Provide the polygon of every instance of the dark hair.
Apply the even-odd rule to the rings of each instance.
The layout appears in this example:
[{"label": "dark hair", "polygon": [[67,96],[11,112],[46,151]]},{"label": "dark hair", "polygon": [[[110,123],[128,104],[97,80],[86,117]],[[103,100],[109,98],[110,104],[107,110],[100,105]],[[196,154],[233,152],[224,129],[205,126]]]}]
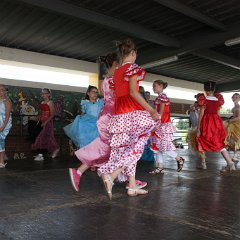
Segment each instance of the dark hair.
[{"label": "dark hair", "polygon": [[86,91],[84,99],[89,100],[90,100],[89,97],[88,92],[89,94],[91,90],[94,89],[98,90],[98,88],[94,86],[90,85],[89,84],[87,91]]},{"label": "dark hair", "polygon": [[143,86],[139,86],[139,92],[142,97],[146,100],[145,94],[145,90]]},{"label": "dark hair", "polygon": [[206,81],[208,82],[204,82],[204,91],[210,91],[214,92],[216,87],[216,82],[210,81]]},{"label": "dark hair", "polygon": [[110,69],[108,68],[112,67],[113,64],[116,60],[118,63],[118,56],[116,52],[111,52],[113,53],[110,53],[105,56],[100,56],[99,59],[100,63],[104,63],[107,69]]},{"label": "dark hair", "polygon": [[240,94],[239,93],[235,93],[231,96],[233,97],[234,96],[238,96],[239,98]]},{"label": "dark hair", "polygon": [[120,59],[124,59],[123,58],[131,53],[131,51],[137,51],[137,49],[135,43],[131,40],[133,39],[128,38],[122,41],[123,42],[118,42],[117,45],[117,51],[120,58]]},{"label": "dark hair", "polygon": [[168,83],[161,80],[156,80],[152,83],[155,84],[155,83],[159,85],[163,85],[163,89],[165,89],[168,85]]}]

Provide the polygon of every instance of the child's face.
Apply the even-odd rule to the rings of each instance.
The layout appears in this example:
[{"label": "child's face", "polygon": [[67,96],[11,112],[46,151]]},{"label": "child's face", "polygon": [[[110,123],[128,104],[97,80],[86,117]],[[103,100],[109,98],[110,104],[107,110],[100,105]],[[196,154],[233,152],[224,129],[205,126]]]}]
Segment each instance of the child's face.
[{"label": "child's face", "polygon": [[50,95],[50,93],[46,90],[42,90],[41,95],[44,100],[49,99]]},{"label": "child's face", "polygon": [[163,84],[159,84],[155,83],[153,85],[153,89],[154,93],[157,93],[158,94],[162,92],[163,90]]},{"label": "child's face", "polygon": [[232,97],[232,101],[235,103],[238,103],[240,99],[240,96],[236,94],[235,93]]},{"label": "child's face", "polygon": [[92,88],[88,93],[88,94],[90,101],[96,101],[98,97],[98,90],[94,88]]},{"label": "child's face", "polygon": [[150,93],[146,92],[145,95],[145,97],[148,101],[150,98]]}]

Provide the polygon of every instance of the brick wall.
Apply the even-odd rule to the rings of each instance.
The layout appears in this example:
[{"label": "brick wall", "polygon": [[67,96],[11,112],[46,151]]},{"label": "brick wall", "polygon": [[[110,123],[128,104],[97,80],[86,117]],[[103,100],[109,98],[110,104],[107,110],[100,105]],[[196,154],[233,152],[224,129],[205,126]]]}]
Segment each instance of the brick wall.
[{"label": "brick wall", "polygon": [[[6,139],[6,153],[9,158],[20,157],[21,154],[27,157],[32,157],[36,154],[31,150],[31,143],[28,136],[28,132],[27,125],[23,126],[22,124],[21,126],[20,118],[16,116],[13,116],[13,126],[11,129],[9,134]],[[54,125],[58,127],[55,130],[55,136],[59,145],[60,145],[61,149],[61,154],[69,154],[69,140],[64,134],[62,130],[62,126],[57,126],[60,124],[56,123]]]},{"label": "brick wall", "polygon": [[170,111],[172,115],[177,114],[186,114],[186,112],[190,107],[191,104],[178,103],[174,103],[172,102],[170,106]]}]

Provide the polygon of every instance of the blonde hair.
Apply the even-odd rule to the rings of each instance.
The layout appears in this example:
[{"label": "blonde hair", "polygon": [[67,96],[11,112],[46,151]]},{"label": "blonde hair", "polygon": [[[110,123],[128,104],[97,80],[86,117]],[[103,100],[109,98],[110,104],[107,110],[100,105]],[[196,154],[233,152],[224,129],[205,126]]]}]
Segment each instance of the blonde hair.
[{"label": "blonde hair", "polygon": [[0,84],[0,87],[3,87],[4,88],[7,93],[8,91],[8,86],[4,85],[5,84]]}]

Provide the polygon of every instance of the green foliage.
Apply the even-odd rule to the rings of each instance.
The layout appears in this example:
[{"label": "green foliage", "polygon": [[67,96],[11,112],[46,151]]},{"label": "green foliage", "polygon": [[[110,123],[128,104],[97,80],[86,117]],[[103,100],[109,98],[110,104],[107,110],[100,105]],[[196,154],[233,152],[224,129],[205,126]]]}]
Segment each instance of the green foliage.
[{"label": "green foliage", "polygon": [[180,130],[188,130],[189,128],[189,121],[186,119],[179,119],[179,120],[176,124],[177,129]]}]

